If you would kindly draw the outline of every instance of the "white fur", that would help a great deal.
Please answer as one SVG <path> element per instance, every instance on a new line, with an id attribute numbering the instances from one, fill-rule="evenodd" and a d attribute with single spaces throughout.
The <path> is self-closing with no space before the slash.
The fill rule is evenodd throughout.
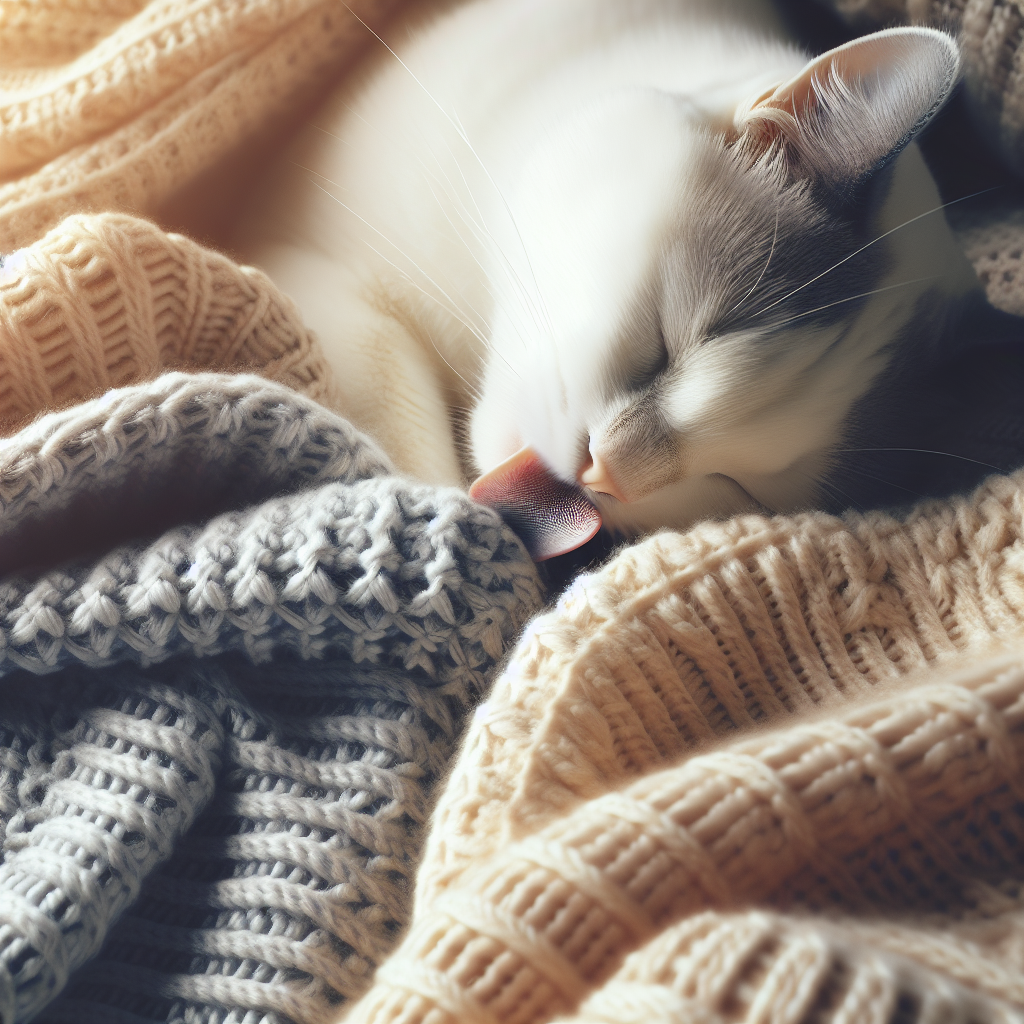
<path id="1" fill-rule="evenodd" d="M 797 320 L 772 332 L 770 348 L 757 322 L 709 342 L 698 330 L 706 311 L 748 291 L 725 264 L 690 295 L 686 253 L 672 250 L 700 216 L 709 165 L 756 119 L 802 133 L 795 149 L 813 174 L 842 175 L 832 108 L 842 107 L 842 82 L 818 88 L 820 113 L 758 110 L 753 101 L 805 72 L 806 57 L 788 42 L 769 3 L 759 0 L 475 0 L 382 54 L 365 88 L 346 87 L 326 105 L 267 185 L 247 221 L 238 246 L 294 296 L 323 343 L 343 389 L 344 412 L 379 439 L 402 469 L 434 483 L 463 483 L 469 471 L 486 471 L 527 442 L 568 481 L 636 403 L 638 390 L 623 383 L 659 359 L 660 341 L 644 310 L 659 304 L 672 330 L 670 373 L 657 411 L 675 440 L 657 464 L 657 486 L 627 503 L 596 494 L 607 524 L 626 530 L 649 529 L 764 505 L 779 509 L 805 505 L 851 406 L 885 366 L 884 346 L 928 287 L 958 293 L 974 283 L 940 215 L 892 234 L 892 267 L 851 321 L 813 329 Z M 915 148 L 902 155 L 875 229 L 880 234 L 940 202 Z M 872 112 L 873 137 L 897 145 L 908 119 L 891 116 L 892 103 L 934 104 L 931 92 L 900 80 L 884 94 L 885 113 Z M 770 266 L 772 201 L 781 164 L 767 152 L 754 187 L 766 190 L 757 266 Z M 452 410 L 471 410 L 471 451 L 460 454 L 452 427 Z M 666 296 L 663 283 L 675 272 L 680 283 Z M 609 459 L 625 459 L 610 439 Z"/>

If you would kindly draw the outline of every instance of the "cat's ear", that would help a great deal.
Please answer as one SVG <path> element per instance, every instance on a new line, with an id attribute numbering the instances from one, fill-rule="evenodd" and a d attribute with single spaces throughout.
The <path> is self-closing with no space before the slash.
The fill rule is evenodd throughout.
<path id="1" fill-rule="evenodd" d="M 855 39 L 812 60 L 797 76 L 742 107 L 736 113 L 735 126 L 744 145 L 756 156 L 781 147 L 794 176 L 814 178 L 827 186 L 840 186 L 858 181 L 893 158 L 941 107 L 956 83 L 959 66 L 959 48 L 948 34 L 930 28 L 893 28 Z"/>

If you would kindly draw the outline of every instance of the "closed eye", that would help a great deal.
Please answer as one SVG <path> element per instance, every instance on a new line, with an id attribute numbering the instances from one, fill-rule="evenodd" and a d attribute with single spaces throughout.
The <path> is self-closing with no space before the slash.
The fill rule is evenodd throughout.
<path id="1" fill-rule="evenodd" d="M 646 361 L 646 365 L 639 367 L 634 380 L 635 385 L 641 389 L 649 386 L 666 370 L 669 364 L 669 355 L 667 343 L 662 329 L 659 323 L 654 344 L 649 349 L 650 358 Z"/>

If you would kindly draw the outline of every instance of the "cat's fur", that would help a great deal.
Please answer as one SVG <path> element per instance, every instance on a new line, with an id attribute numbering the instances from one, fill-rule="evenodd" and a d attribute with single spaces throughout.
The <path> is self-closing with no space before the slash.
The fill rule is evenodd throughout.
<path id="1" fill-rule="evenodd" d="M 630 532 L 763 506 L 783 511 L 812 504 L 852 410 L 903 346 L 916 345 L 915 318 L 944 307 L 977 285 L 940 212 L 938 193 L 911 138 L 947 96 L 957 73 L 956 46 L 938 33 L 915 29 L 871 38 L 807 70 L 808 57 L 789 43 L 769 3 L 757 0 L 476 0 L 441 18 L 382 56 L 367 83 L 347 86 L 325 106 L 255 202 L 238 247 L 294 297 L 323 344 L 344 392 L 344 413 L 377 437 L 402 469 L 435 483 L 462 483 L 529 444 L 555 476 L 586 483 L 608 526 Z M 471 410 L 466 448 L 459 451 L 458 410 Z"/>

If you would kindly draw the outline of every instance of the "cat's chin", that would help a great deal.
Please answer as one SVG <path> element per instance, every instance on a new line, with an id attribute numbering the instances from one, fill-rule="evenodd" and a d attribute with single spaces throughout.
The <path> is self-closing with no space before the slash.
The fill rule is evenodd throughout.
<path id="1" fill-rule="evenodd" d="M 587 495 L 597 507 L 602 517 L 604 528 L 615 534 L 631 536 L 663 528 L 686 529 L 698 522 L 710 519 L 725 519 L 738 514 L 764 512 L 765 508 L 734 479 L 720 473 L 683 479 L 633 502 L 622 502 L 608 495 L 588 490 Z"/>

